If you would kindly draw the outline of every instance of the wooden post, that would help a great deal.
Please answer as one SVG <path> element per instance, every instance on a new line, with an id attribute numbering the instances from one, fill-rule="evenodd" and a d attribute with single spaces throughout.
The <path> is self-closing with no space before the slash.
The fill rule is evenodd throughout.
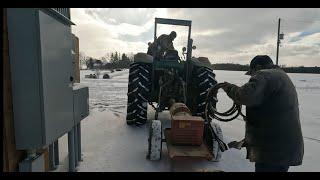
<path id="1" fill-rule="evenodd" d="M 79 53 L 79 38 L 73 34 L 74 48 L 75 55 L 74 58 L 75 58 L 74 61 L 75 65 L 74 67 L 75 81 L 76 83 L 80 83 L 80 68 Z"/>
<path id="2" fill-rule="evenodd" d="M 279 17 L 278 22 L 278 26 L 277 41 L 277 46 L 276 61 L 276 65 L 278 65 L 278 60 L 279 52 L 280 38 L 280 24 L 281 20 Z"/>
<path id="3" fill-rule="evenodd" d="M 49 155 L 48 148 L 46 148 L 46 150 L 45 148 L 43 152 L 44 156 L 44 160 L 45 166 L 44 164 L 45 168 L 45 172 L 48 172 L 49 170 Z"/>
<path id="4" fill-rule="evenodd" d="M 12 96 L 11 81 L 10 66 L 9 55 L 8 40 L 7 17 L 6 9 L 4 9 L 3 13 L 3 84 L 3 98 L 4 96 L 3 103 L 3 144 L 3 171 L 10 172 L 17 171 L 19 162 L 24 158 L 26 152 L 22 151 L 16 150 L 15 141 L 14 124 L 13 113 Z"/>

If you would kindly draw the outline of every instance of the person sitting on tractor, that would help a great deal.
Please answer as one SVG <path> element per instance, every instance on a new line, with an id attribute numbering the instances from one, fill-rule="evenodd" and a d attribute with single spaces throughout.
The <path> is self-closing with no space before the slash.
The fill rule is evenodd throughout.
<path id="1" fill-rule="evenodd" d="M 148 47 L 147 54 L 153 56 L 152 50 L 153 52 L 154 43 L 148 42 Z"/>
<path id="2" fill-rule="evenodd" d="M 169 50 L 175 50 L 173 44 L 173 42 L 177 35 L 175 31 L 172 31 L 169 35 L 165 34 L 163 34 L 157 38 L 155 42 L 151 43 L 149 41 L 148 45 L 149 45 L 147 54 L 151 55 L 152 56 L 153 56 L 155 52 L 155 55 L 156 59 L 162 59 L 166 51 L 167 52 Z"/>

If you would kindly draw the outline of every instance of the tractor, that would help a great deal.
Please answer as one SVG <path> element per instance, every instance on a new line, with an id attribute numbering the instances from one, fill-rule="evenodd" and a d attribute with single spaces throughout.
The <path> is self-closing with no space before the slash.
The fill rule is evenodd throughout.
<path id="1" fill-rule="evenodd" d="M 166 142 L 170 147 L 172 153 L 172 157 L 178 157 L 182 156 L 179 148 L 184 146 L 184 151 L 192 151 L 196 148 L 200 152 L 190 156 L 197 156 L 204 157 L 208 159 L 216 159 L 220 157 L 213 151 L 219 151 L 216 147 L 216 139 L 222 139 L 222 135 L 221 128 L 216 124 L 212 126 L 211 121 L 206 120 L 205 114 L 207 94 L 210 88 L 217 84 L 211 64 L 208 58 L 202 57 L 197 58 L 192 56 L 192 50 L 196 49 L 191 38 L 191 21 L 174 19 L 155 18 L 154 42 L 156 42 L 157 36 L 157 25 L 162 24 L 182 26 L 188 27 L 188 34 L 187 47 L 183 47 L 182 51 L 185 58 L 181 58 L 176 50 L 167 51 L 162 59 L 157 58 L 146 53 L 138 53 L 134 55 L 134 62 L 130 64 L 127 99 L 127 112 L 126 121 L 128 125 L 144 125 L 147 121 L 147 109 L 149 104 L 155 111 L 155 119 L 150 122 L 149 143 L 147 159 L 158 160 L 161 158 L 161 152 L 162 142 Z M 170 138 L 163 139 L 161 121 L 158 120 L 158 113 L 169 109 L 172 119 L 171 129 L 165 132 Z"/>

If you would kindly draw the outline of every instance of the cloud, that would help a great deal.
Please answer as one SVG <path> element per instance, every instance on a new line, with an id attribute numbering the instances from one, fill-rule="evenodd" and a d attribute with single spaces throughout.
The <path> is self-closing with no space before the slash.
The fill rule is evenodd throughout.
<path id="1" fill-rule="evenodd" d="M 111 22 L 115 24 L 121 24 L 121 23 L 134 25 L 138 26 L 142 26 L 151 19 L 152 19 L 152 15 L 155 13 L 156 9 L 142 8 L 113 8 L 115 9 L 109 8 L 103 8 L 97 9 L 87 8 L 89 9 L 85 9 L 85 13 L 95 17 L 97 19 L 99 19 L 107 23 Z"/>
<path id="2" fill-rule="evenodd" d="M 112 50 L 117 50 L 123 52 L 145 52 L 147 48 L 147 43 L 153 40 L 154 22 L 154 17 L 172 18 L 192 20 L 192 37 L 197 48 L 192 54 L 196 56 L 207 56 L 213 62 L 234 62 L 242 64 L 248 64 L 253 57 L 258 54 L 266 54 L 271 56 L 275 61 L 278 17 L 281 17 L 281 29 L 285 36 L 280 49 L 279 62 L 288 65 L 315 65 L 319 66 L 319 46 L 320 38 L 319 34 L 320 30 L 320 9 L 305 9 L 301 8 L 297 9 L 279 9 L 261 8 L 257 9 L 235 8 L 203 9 L 193 8 L 189 9 L 181 8 L 170 8 L 166 9 L 162 8 L 155 9 L 151 8 L 134 8 L 98 9 L 89 8 L 85 9 L 71 9 L 72 20 L 78 25 L 73 28 L 73 32 L 80 38 L 80 51 L 84 51 L 88 56 L 100 57 Z M 174 29 L 178 35 L 174 43 L 177 50 L 181 52 L 181 48 L 186 45 L 187 35 L 187 29 L 183 27 L 174 27 L 164 25 L 159 27 L 157 34 L 169 33 Z"/>

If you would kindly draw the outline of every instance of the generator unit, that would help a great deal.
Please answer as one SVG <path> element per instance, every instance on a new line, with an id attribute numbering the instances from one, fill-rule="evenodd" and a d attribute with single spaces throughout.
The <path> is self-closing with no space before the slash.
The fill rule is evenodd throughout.
<path id="1" fill-rule="evenodd" d="M 172 143 L 175 145 L 201 145 L 203 141 L 204 120 L 202 117 L 198 116 L 192 116 L 191 112 L 185 104 L 181 103 L 176 103 L 171 106 L 170 110 L 171 118 L 171 133 Z"/>

